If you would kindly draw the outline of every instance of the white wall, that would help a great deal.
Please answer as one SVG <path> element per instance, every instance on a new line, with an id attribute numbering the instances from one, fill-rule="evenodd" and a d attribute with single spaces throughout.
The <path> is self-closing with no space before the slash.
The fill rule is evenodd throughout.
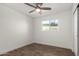
<path id="1" fill-rule="evenodd" d="M 32 43 L 32 39 L 31 41 L 32 37 L 32 31 L 31 33 L 32 29 L 32 25 L 31 27 L 32 23 L 32 19 L 28 16 L 17 11 L 7 7 L 8 6 L 1 5 L 0 3 L 0 54 L 3 53 L 4 53 L 11 50 L 21 47 L 28 44 Z"/>
<path id="2" fill-rule="evenodd" d="M 34 42 L 39 43 L 51 45 L 61 47 L 72 49 L 73 49 L 73 45 L 72 30 L 72 18 L 71 13 L 72 13 L 70 9 L 70 11 L 66 11 L 58 14 L 50 15 L 35 19 L 30 18 L 30 17 L 24 14 L 17 11 L 6 6 L 0 5 L 0 53 L 4 53 L 11 50 L 21 47 Z M 51 19 L 58 19 L 59 21 L 59 28 L 58 30 L 46 31 L 42 32 L 44 31 L 41 31 L 41 26 L 42 28 L 41 23 L 41 21 L 44 20 L 48 20 Z M 33 20 L 33 24 L 32 21 L 32 19 Z"/>
<path id="3" fill-rule="evenodd" d="M 34 20 L 35 25 L 34 23 L 35 27 L 34 31 L 35 29 L 34 33 L 35 32 L 34 36 L 34 40 L 36 43 L 40 43 L 50 45 L 61 47 L 68 48 L 73 50 L 73 36 L 72 32 L 73 34 L 72 29 L 72 11 L 71 10 L 69 11 L 65 11 L 57 14 L 53 14 L 41 17 Z M 43 29 L 41 29 L 42 25 L 41 27 L 41 22 L 44 20 L 49 20 L 50 19 L 58 19 L 59 23 L 59 29 L 57 30 L 44 31 L 40 31 Z"/>
<path id="4" fill-rule="evenodd" d="M 77 48 L 78 50 L 78 45 L 77 44 L 78 40 L 77 35 L 78 34 L 77 31 L 78 33 L 77 28 L 77 21 L 78 23 L 77 15 L 78 11 L 76 10 L 74 14 L 74 49 L 75 55 L 79 54 L 76 52 L 78 52 Z"/>
<path id="5" fill-rule="evenodd" d="M 78 3 L 73 3 L 72 11 L 73 15 L 73 37 L 74 39 L 73 44 L 74 48 L 74 52 L 77 57 L 78 54 L 78 30 L 77 32 L 78 28 L 77 29 L 78 25 L 78 12 L 77 7 Z"/>

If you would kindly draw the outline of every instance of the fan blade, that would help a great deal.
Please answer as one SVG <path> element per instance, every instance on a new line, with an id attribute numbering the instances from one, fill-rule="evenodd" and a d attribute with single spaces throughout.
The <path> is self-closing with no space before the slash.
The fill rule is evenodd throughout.
<path id="1" fill-rule="evenodd" d="M 36 6 L 34 6 L 28 3 L 23 3 L 34 8 L 36 8 Z"/>
<path id="2" fill-rule="evenodd" d="M 40 7 L 40 9 L 45 10 L 51 10 L 51 8 L 49 7 Z"/>
<path id="3" fill-rule="evenodd" d="M 44 4 L 42 3 L 36 3 L 36 6 L 42 6 Z"/>
<path id="4" fill-rule="evenodd" d="M 31 13 L 35 11 L 35 9 L 31 11 L 28 12 Z"/>

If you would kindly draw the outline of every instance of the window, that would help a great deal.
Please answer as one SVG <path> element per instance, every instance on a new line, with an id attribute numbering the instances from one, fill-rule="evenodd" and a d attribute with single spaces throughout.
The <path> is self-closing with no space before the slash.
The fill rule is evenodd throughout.
<path id="1" fill-rule="evenodd" d="M 49 20 L 44 20 L 46 21 L 42 21 L 42 30 L 44 31 L 49 30 L 49 25 L 50 27 Z"/>
<path id="2" fill-rule="evenodd" d="M 58 20 L 50 20 L 50 29 L 57 29 L 58 27 Z"/>
<path id="3" fill-rule="evenodd" d="M 58 20 L 45 20 L 43 21 L 42 22 L 42 29 L 43 31 L 47 31 L 53 29 L 57 29 L 58 27 Z"/>

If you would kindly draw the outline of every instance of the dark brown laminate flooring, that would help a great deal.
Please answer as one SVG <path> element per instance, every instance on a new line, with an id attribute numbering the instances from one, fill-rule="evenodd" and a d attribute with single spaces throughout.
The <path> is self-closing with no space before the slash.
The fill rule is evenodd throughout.
<path id="1" fill-rule="evenodd" d="M 63 48 L 60 48 L 58 47 L 45 45 L 33 43 L 34 44 L 31 44 L 27 46 L 25 46 L 21 48 L 15 50 L 2 55 L 0 56 L 74 56 L 74 54 L 71 50 Z"/>

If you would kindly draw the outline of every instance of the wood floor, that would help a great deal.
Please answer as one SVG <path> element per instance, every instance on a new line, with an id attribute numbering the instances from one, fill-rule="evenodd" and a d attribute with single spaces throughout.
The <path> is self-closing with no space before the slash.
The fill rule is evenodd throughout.
<path id="1" fill-rule="evenodd" d="M 74 56 L 74 54 L 71 50 L 63 48 L 60 48 L 58 47 L 45 45 L 33 43 L 34 44 L 31 44 L 27 46 L 25 46 L 21 48 L 15 50 L 2 55 L 0 56 Z"/>

